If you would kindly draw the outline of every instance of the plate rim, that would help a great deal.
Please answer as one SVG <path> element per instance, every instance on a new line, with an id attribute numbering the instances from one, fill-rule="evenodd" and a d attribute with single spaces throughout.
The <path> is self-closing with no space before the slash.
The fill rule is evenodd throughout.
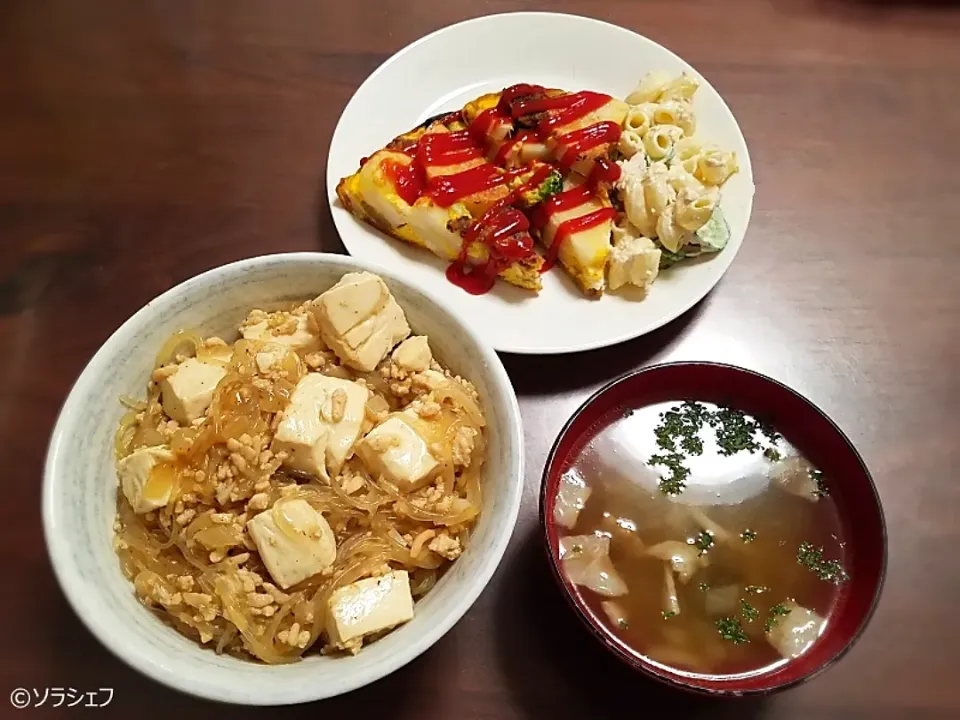
<path id="1" fill-rule="evenodd" d="M 640 33 L 612 22 L 580 14 L 544 11 L 517 11 L 491 14 L 470 18 L 438 28 L 410 42 L 385 59 L 355 89 L 343 109 L 332 134 L 327 154 L 325 177 L 327 202 L 335 229 L 347 253 L 356 258 L 346 239 L 358 229 L 351 229 L 341 211 L 346 209 L 337 205 L 336 186 L 340 180 L 333 171 L 330 160 L 334 149 L 345 130 L 345 119 L 363 89 L 408 53 L 437 36 L 469 26 L 520 18 L 560 18 L 608 28 L 618 32 L 629 34 L 656 47 L 692 69 L 714 90 L 723 108 L 733 120 L 734 128 L 746 152 L 742 158 L 738 157 L 739 170 L 748 180 L 749 186 L 745 202 L 746 216 L 743 232 L 734 247 L 728 247 L 708 262 L 724 263 L 716 279 L 693 292 L 688 298 L 657 318 L 654 322 L 586 342 L 569 341 L 560 344 L 538 345 L 519 345 L 501 342 L 493 337 L 483 336 L 497 352 L 521 355 L 552 355 L 575 354 L 618 345 L 649 334 L 673 322 L 703 301 L 721 282 L 736 258 L 746 238 L 752 218 L 756 188 L 749 148 L 741 126 L 726 100 L 706 75 L 668 47 Z M 384 240 L 391 237 L 371 227 L 369 231 L 384 236 Z M 360 222 L 350 214 L 350 222 Z"/>

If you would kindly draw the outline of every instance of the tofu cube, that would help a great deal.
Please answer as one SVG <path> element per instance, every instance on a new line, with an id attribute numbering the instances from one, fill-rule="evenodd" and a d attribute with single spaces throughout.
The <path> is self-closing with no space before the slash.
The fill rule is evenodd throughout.
<path id="1" fill-rule="evenodd" d="M 118 462 L 118 473 L 122 491 L 136 514 L 143 514 L 166 506 L 176 483 L 176 470 L 173 453 L 165 446 L 141 447 Z"/>
<path id="2" fill-rule="evenodd" d="M 410 422 L 416 422 L 411 415 L 404 419 L 405 413 L 398 413 L 389 417 L 378 425 L 357 443 L 356 452 L 373 476 L 381 475 L 404 492 L 415 490 L 429 483 L 439 468 L 439 463 L 430 452 L 426 442 Z"/>
<path id="3" fill-rule="evenodd" d="M 204 362 L 194 358 L 190 358 L 179 365 L 177 371 L 161 381 L 161 399 L 164 412 L 182 425 L 188 425 L 195 420 L 203 417 L 212 401 L 216 386 L 226 374 L 226 369 L 221 366 Z"/>
<path id="4" fill-rule="evenodd" d="M 369 394 L 367 389 L 353 382 L 316 373 L 308 373 L 298 383 L 287 406 L 282 413 L 272 444 L 274 452 L 284 451 L 289 453 L 284 465 L 294 470 L 328 480 L 331 475 L 336 475 L 351 452 L 360 434 L 365 415 L 365 405 Z"/>
<path id="5" fill-rule="evenodd" d="M 433 357 L 426 336 L 414 336 L 405 340 L 393 351 L 392 358 L 400 368 L 412 372 L 422 372 L 429 369 Z"/>
<path id="6" fill-rule="evenodd" d="M 336 544 L 334 535 L 327 521 L 308 503 L 301 499 L 279 501 L 271 508 L 258 514 L 247 523 L 248 530 L 271 577 L 283 590 L 291 587 L 331 566 L 336 559 Z M 278 525 L 278 514 L 286 527 Z"/>
<path id="7" fill-rule="evenodd" d="M 316 320 L 322 338 L 345 364 L 363 372 L 372 372 L 397 343 L 409 336 L 410 330 L 403 312 L 381 278 L 371 273 L 348 273 L 332 288 L 311 302 L 311 311 Z"/>
<path id="8" fill-rule="evenodd" d="M 335 590 L 328 600 L 328 615 L 326 626 L 330 642 L 335 646 L 359 649 L 359 640 L 365 636 L 394 627 L 413 618 L 414 610 L 407 571 L 394 571 L 381 576 L 366 578 Z"/>
<path id="9" fill-rule="evenodd" d="M 320 336 L 312 317 L 308 314 L 290 315 L 286 321 L 295 323 L 291 332 L 281 332 L 289 328 L 282 327 L 272 327 L 268 319 L 261 320 L 257 322 L 242 325 L 240 331 L 243 338 L 264 343 L 274 343 L 282 345 L 296 352 L 309 352 L 324 349 Z"/>

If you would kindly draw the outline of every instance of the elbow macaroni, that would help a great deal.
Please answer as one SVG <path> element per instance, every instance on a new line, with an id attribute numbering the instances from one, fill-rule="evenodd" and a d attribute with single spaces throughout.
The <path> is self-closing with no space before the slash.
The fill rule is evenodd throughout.
<path id="1" fill-rule="evenodd" d="M 628 159 L 633 157 L 644 150 L 644 145 L 643 136 L 639 133 L 630 129 L 624 129 L 621 134 L 618 147 L 622 155 Z"/>
<path id="2" fill-rule="evenodd" d="M 699 87 L 699 81 L 683 72 L 680 77 L 673 79 L 665 86 L 660 95 L 659 100 L 661 102 L 672 100 L 691 100 Z"/>
<path id="3" fill-rule="evenodd" d="M 699 242 L 694 234 L 710 221 L 719 203 L 721 186 L 738 170 L 736 154 L 703 142 L 696 136 L 697 124 L 692 102 L 700 81 L 686 74 L 674 78 L 663 72 L 649 72 L 626 98 L 629 107 L 618 147 L 626 161 L 619 163 L 623 173 L 617 184 L 625 210 L 613 225 L 612 238 L 614 247 L 639 241 L 650 242 L 655 238 L 666 252 L 682 254 L 684 246 L 691 242 Z"/>
<path id="4" fill-rule="evenodd" d="M 678 192 L 676 203 L 676 223 L 685 230 L 694 232 L 704 226 L 711 218 L 719 200 L 719 191 L 715 186 L 700 192 L 690 189 L 684 189 Z"/>
<path id="5" fill-rule="evenodd" d="M 675 100 L 672 100 L 655 106 L 652 115 L 653 123 L 657 125 L 678 126 L 686 137 L 694 134 L 696 126 L 694 115 L 688 103 Z"/>
<path id="6" fill-rule="evenodd" d="M 654 161 L 672 158 L 675 145 L 682 135 L 682 131 L 679 127 L 670 125 L 656 125 L 643 137 L 644 148 L 648 156 Z"/>
<path id="7" fill-rule="evenodd" d="M 705 184 L 717 186 L 722 185 L 738 168 L 735 153 L 722 151 L 716 148 L 710 148 L 702 151 L 696 158 L 696 167 L 694 175 Z"/>
<path id="8" fill-rule="evenodd" d="M 661 244 L 669 251 L 675 253 L 685 244 L 689 238 L 688 232 L 677 223 L 676 214 L 676 205 L 671 205 L 666 211 L 661 213 L 657 222 L 657 236 Z"/>
<path id="9" fill-rule="evenodd" d="M 657 102 L 663 93 L 671 84 L 672 79 L 669 74 L 663 71 L 653 71 L 646 74 L 641 80 L 636 87 L 625 99 L 628 104 L 634 105 L 649 102 Z"/>

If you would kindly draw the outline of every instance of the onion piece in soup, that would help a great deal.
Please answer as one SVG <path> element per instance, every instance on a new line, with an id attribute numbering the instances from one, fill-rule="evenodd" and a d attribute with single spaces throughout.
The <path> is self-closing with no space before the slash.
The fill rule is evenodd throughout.
<path id="1" fill-rule="evenodd" d="M 560 539 L 560 554 L 562 569 L 569 580 L 574 584 L 586 587 L 603 596 L 614 597 L 628 594 L 627 586 L 613 565 L 609 557 L 609 548 L 610 538 L 605 535 L 589 535 L 564 537 Z"/>
<path id="2" fill-rule="evenodd" d="M 783 604 L 788 612 L 777 619 L 766 633 L 767 640 L 783 657 L 791 659 L 799 657 L 811 647 L 821 635 L 825 625 L 825 620 L 813 611 L 799 605 L 793 601 L 789 601 Z"/>
<path id="3" fill-rule="evenodd" d="M 569 529 L 574 529 L 580 512 L 584 507 L 592 491 L 587 485 L 583 477 L 577 469 L 570 469 L 561 478 L 554 508 L 554 519 L 560 525 Z"/>

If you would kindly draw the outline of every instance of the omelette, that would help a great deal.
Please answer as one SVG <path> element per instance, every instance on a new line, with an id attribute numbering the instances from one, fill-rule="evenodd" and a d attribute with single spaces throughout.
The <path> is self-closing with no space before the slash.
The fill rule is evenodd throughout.
<path id="1" fill-rule="evenodd" d="M 565 270 L 588 297 L 602 294 L 616 211 L 610 202 L 611 170 L 628 105 L 609 96 L 590 92 L 573 93 L 529 85 L 517 85 L 496 93 L 480 96 L 458 111 L 438 116 L 401 135 L 364 160 L 355 173 L 342 179 L 335 190 L 346 209 L 359 219 L 400 240 L 422 248 L 451 263 L 446 276 L 472 293 L 486 292 L 497 278 L 534 293 L 541 289 L 541 274 L 556 264 Z"/>

